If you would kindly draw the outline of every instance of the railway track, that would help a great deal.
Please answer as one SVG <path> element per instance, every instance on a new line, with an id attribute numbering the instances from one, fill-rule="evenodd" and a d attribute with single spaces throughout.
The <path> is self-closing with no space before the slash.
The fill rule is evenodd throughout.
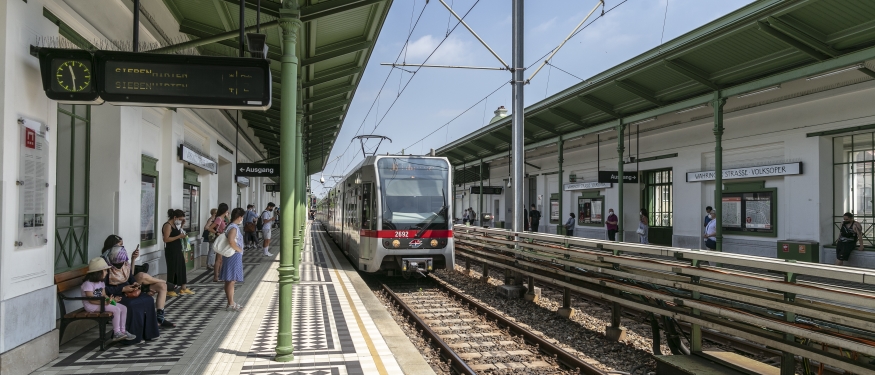
<path id="1" fill-rule="evenodd" d="M 704 329 L 702 333 L 704 339 L 714 343 L 762 360 L 766 360 L 780 357 L 781 352 L 771 348 L 729 335 Z M 537 278 L 535 283 L 536 287 L 542 288 L 542 293 L 547 292 L 560 300 L 563 292 L 563 288 L 542 278 Z M 609 310 L 612 308 L 612 302 L 577 293 L 571 292 L 572 298 Z M 625 317 L 639 321 L 646 321 L 650 318 L 647 313 L 630 307 L 624 307 L 621 312 Z M 841 375 L 845 372 L 825 366 L 820 374 L 825 375 Z M 468 259 L 463 252 L 456 251 L 456 262 Z M 690 333 L 690 325 L 680 321 L 680 325 L 686 335 Z M 492 264 L 491 269 L 503 271 L 506 269 Z M 801 358 L 797 357 L 797 363 L 801 364 Z M 470 260 L 476 264 L 477 260 Z"/>
<path id="2" fill-rule="evenodd" d="M 494 310 L 471 299 L 445 282 L 434 277 L 430 277 L 418 283 L 402 283 L 382 284 L 382 293 L 409 318 L 408 319 L 431 345 L 438 349 L 453 373 L 465 374 L 486 373 L 518 373 L 522 371 L 531 374 L 565 374 L 606 375 L 606 373 L 539 336 L 526 326 L 513 322 L 498 314 Z"/>

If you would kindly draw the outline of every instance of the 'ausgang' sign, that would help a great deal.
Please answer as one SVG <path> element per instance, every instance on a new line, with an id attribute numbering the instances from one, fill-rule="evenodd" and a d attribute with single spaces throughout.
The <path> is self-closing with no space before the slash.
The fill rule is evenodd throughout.
<path id="1" fill-rule="evenodd" d="M 725 169 L 723 172 L 723 180 L 733 179 L 752 178 L 793 175 L 797 175 L 802 174 L 802 162 L 771 165 L 767 165 L 752 167 Z M 713 181 L 715 178 L 715 171 L 701 171 L 699 172 L 688 172 L 686 175 L 686 182 L 692 182 Z"/>
<path id="2" fill-rule="evenodd" d="M 274 177 L 280 175 L 280 164 L 267 164 L 245 163 L 237 163 L 237 176 L 256 177 Z"/>

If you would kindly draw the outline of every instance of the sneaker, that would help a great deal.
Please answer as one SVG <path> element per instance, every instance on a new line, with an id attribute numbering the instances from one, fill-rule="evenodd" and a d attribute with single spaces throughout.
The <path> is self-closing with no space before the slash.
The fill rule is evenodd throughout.
<path id="1" fill-rule="evenodd" d="M 190 295 L 194 295 L 196 293 L 190 289 L 186 288 L 181 290 L 180 289 L 180 294 Z"/>
<path id="2" fill-rule="evenodd" d="M 226 311 L 237 312 L 241 311 L 243 308 L 243 306 L 239 304 L 235 303 L 234 305 L 230 305 L 226 306 Z"/>
<path id="3" fill-rule="evenodd" d="M 128 337 L 125 339 L 130 340 L 134 340 L 138 337 L 137 336 L 133 334 L 128 332 L 124 332 L 124 334 Z"/>
<path id="4" fill-rule="evenodd" d="M 275 255 L 269 252 L 266 253 L 264 253 L 263 256 L 267 257 L 271 257 Z"/>
<path id="5" fill-rule="evenodd" d="M 115 332 L 112 338 L 112 342 L 115 342 L 123 340 L 129 340 L 131 339 L 126 332 Z M 133 336 L 134 339 L 137 336 Z"/>
<path id="6" fill-rule="evenodd" d="M 166 295 L 168 297 L 176 297 L 179 295 L 174 291 L 168 291 Z"/>
<path id="7" fill-rule="evenodd" d="M 175 328 L 176 326 L 175 324 L 166 319 L 164 319 L 164 321 L 160 323 L 160 326 L 163 328 Z"/>

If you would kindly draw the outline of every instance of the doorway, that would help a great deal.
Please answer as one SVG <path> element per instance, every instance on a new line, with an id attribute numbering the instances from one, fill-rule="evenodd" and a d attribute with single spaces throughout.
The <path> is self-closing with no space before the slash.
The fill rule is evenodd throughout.
<path id="1" fill-rule="evenodd" d="M 657 245 L 672 246 L 673 228 L 673 174 L 671 169 L 644 171 L 643 174 L 645 186 L 642 192 L 641 206 L 647 209 L 649 216 L 650 225 L 649 234 L 649 243 Z"/>
<path id="2" fill-rule="evenodd" d="M 59 104 L 57 124 L 58 128 L 56 206 L 56 216 L 54 266 L 55 272 L 59 273 L 85 265 L 88 261 L 89 224 L 90 128 L 90 106 Z"/>

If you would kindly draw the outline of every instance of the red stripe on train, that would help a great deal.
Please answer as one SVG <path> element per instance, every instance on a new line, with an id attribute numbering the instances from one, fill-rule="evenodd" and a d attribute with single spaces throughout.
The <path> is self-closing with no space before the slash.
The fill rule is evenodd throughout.
<path id="1" fill-rule="evenodd" d="M 418 230 L 360 230 L 360 236 L 364 237 L 381 238 L 414 238 L 418 232 Z M 453 236 L 452 230 L 426 230 L 420 238 L 448 238 Z"/>

